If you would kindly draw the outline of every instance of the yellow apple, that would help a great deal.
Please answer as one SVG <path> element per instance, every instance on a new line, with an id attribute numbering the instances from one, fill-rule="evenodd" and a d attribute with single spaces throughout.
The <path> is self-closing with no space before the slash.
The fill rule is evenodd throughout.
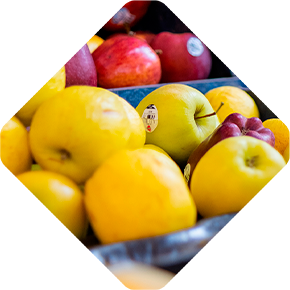
<path id="1" fill-rule="evenodd" d="M 19 121 L 17 117 L 13 116 L 4 126 L 1 131 L 1 159 L 3 164 L 15 175 L 19 174 L 26 171 L 30 170 L 32 163 L 32 158 L 31 151 L 29 146 L 28 137 L 28 133 L 26 129 L 23 124 Z"/>
<path id="2" fill-rule="evenodd" d="M 160 147 L 168 153 L 172 158 L 176 162 L 180 165 L 185 165 L 191 152 L 208 136 L 212 133 L 219 123 L 218 119 L 214 111 L 209 102 L 203 94 L 197 90 L 189 86 L 181 84 L 168 84 L 160 87 L 149 94 L 140 102 L 136 109 L 143 120 L 146 131 L 146 143 L 153 144 Z"/>
<path id="3" fill-rule="evenodd" d="M 49 99 L 57 93 L 65 88 L 66 83 L 66 79 L 65 68 L 63 67 L 35 94 L 16 114 L 16 115 L 19 119 L 26 127 L 30 125 L 33 116 L 36 111 L 40 105 L 44 102 Z"/>
<path id="4" fill-rule="evenodd" d="M 164 154 L 151 149 L 140 148 L 135 150 L 121 150 L 104 161 L 87 181 L 85 185 L 85 204 L 90 222 L 95 233 L 102 243 L 110 243 L 155 236 L 168 233 L 190 227 L 194 225 L 196 221 L 196 208 L 187 185 L 180 169 L 173 160 L 169 158 Z"/>
<path id="5" fill-rule="evenodd" d="M 100 37 L 96 35 L 94 35 L 87 43 L 88 47 L 90 51 L 90 53 L 93 53 L 94 50 L 104 42 L 104 40 Z"/>
<path id="6" fill-rule="evenodd" d="M 131 134 L 130 123 L 125 110 L 119 100 L 119 96 L 105 89 L 86 86 L 72 86 L 63 90 L 50 99 L 43 103 L 36 112 L 32 121 L 30 131 L 30 142 L 33 155 L 36 161 L 42 169 L 60 173 L 70 178 L 79 184 L 83 184 L 92 174 L 99 165 L 108 157 L 120 149 L 127 148 L 129 138 Z"/>
<path id="7" fill-rule="evenodd" d="M 213 146 L 200 160 L 193 173 L 190 185 L 192 195 L 197 207 L 198 212 L 204 217 L 208 217 L 212 216 L 240 211 L 286 164 L 281 154 L 273 147 L 264 141 L 248 136 L 239 136 L 225 139 Z"/>
<path id="8" fill-rule="evenodd" d="M 289 159 L 289 142 L 288 144 L 284 151 L 283 156 L 286 163 L 288 163 Z"/>
<path id="9" fill-rule="evenodd" d="M 164 154 L 169 157 L 171 158 L 167 153 L 166 151 L 159 147 L 155 145 L 151 144 L 145 144 L 144 147 L 145 148 L 154 150 Z"/>
<path id="10" fill-rule="evenodd" d="M 47 171 L 43 171 L 29 171 L 16 176 L 40 201 L 79 239 L 84 238 L 88 227 L 88 222 L 84 205 L 83 194 L 75 183 L 63 175 Z"/>
<path id="11" fill-rule="evenodd" d="M 120 97 L 119 99 L 121 102 L 127 114 L 130 124 L 131 134 L 128 141 L 128 148 L 131 149 L 135 149 L 143 147 L 145 143 L 146 135 L 145 128 L 144 128 L 142 120 L 138 113 L 135 109 L 129 102 L 124 99 Z"/>

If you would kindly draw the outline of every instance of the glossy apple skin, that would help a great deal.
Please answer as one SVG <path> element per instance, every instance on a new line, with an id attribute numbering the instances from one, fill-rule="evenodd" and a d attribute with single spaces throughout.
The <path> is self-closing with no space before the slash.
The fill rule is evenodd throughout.
<path id="1" fill-rule="evenodd" d="M 190 175 L 188 184 L 190 184 L 191 177 L 194 170 L 197 164 L 206 152 L 216 144 L 225 139 L 230 137 L 245 136 L 251 136 L 258 139 L 265 141 L 273 147 L 275 146 L 275 137 L 273 133 L 270 129 L 264 127 L 262 122 L 258 117 L 247 118 L 242 115 L 238 113 L 233 113 L 226 118 L 223 123 L 220 124 L 211 135 L 210 135 L 192 152 L 189 158 L 187 163 L 191 164 L 190 165 Z"/>
<path id="2" fill-rule="evenodd" d="M 127 22 L 130 28 L 134 26 L 146 13 L 151 2 L 152 1 L 130 1 L 123 6 L 103 27 L 105 30 L 112 31 L 126 31 L 127 29 L 125 25 L 124 27 L 124 22 L 128 21 Z"/>
<path id="3" fill-rule="evenodd" d="M 127 36 L 119 35 L 103 42 L 92 54 L 93 59 L 98 73 L 98 86 L 105 88 L 112 88 L 132 86 L 137 86 L 155 84 L 159 83 L 161 76 L 161 66 L 159 57 L 151 47 L 144 41 L 132 36 Z"/>
<path id="4" fill-rule="evenodd" d="M 93 59 L 87 44 L 86 44 L 65 64 L 66 80 L 66 88 L 74 85 L 78 85 L 97 86 L 97 74 L 96 67 L 94 63 Z"/>
<path id="5" fill-rule="evenodd" d="M 209 49 L 192 33 L 180 33 L 162 32 L 157 34 L 151 43 L 151 47 L 155 50 L 161 50 L 162 52 L 159 56 L 161 61 L 162 71 L 162 77 L 161 82 L 165 83 L 172 82 L 177 82 L 194 80 L 205 79 L 209 76 L 212 65 L 212 58 Z M 192 43 L 191 40 L 194 40 L 201 45 L 201 52 L 195 56 L 190 53 L 188 47 L 188 42 Z"/>

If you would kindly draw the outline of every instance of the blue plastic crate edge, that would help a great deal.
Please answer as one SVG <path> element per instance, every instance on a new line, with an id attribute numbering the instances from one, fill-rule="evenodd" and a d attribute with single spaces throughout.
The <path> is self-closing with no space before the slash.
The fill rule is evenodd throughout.
<path id="1" fill-rule="evenodd" d="M 184 84 L 194 88 L 198 90 L 204 94 L 210 90 L 217 87 L 224 86 L 233 86 L 238 87 L 245 90 L 248 90 L 247 86 L 237 77 L 231 77 L 227 78 L 208 79 L 196 81 L 178 82 L 180 84 Z M 136 108 L 142 99 L 150 93 L 161 86 L 167 85 L 170 83 L 163 83 L 155 85 L 140 86 L 120 88 L 109 89 L 113 92 L 128 101 L 132 106 Z"/>

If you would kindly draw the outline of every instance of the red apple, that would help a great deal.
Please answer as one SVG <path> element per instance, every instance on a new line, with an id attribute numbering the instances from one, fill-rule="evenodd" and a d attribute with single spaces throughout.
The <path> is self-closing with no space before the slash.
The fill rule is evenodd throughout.
<path id="1" fill-rule="evenodd" d="M 91 54 L 87 44 L 86 44 L 65 64 L 66 78 L 66 87 L 77 85 L 97 86 L 97 73 L 95 65 Z"/>
<path id="2" fill-rule="evenodd" d="M 192 33 L 180 33 L 162 32 L 157 34 L 151 43 L 151 47 L 155 50 L 160 50 L 161 52 L 160 57 L 162 69 L 162 77 L 161 82 L 177 82 L 195 80 L 204 79 L 208 77 L 212 66 L 212 60 L 210 50 Z"/>
<path id="3" fill-rule="evenodd" d="M 136 31 L 134 36 L 141 39 L 145 40 L 150 46 L 152 42 L 156 35 L 155 34 L 148 31 Z"/>
<path id="4" fill-rule="evenodd" d="M 130 1 L 123 6 L 103 27 L 105 30 L 112 31 L 129 31 L 131 27 L 133 27 L 146 13 L 151 2 L 152 1 Z"/>
<path id="5" fill-rule="evenodd" d="M 98 74 L 98 86 L 105 88 L 110 88 L 156 84 L 160 81 L 161 75 L 161 69 L 160 60 L 158 56 L 155 52 L 146 42 L 135 37 L 120 35 L 106 40 L 91 54 L 95 63 Z"/>
<path id="6" fill-rule="evenodd" d="M 188 185 L 190 182 L 191 176 L 197 164 L 207 151 L 211 148 L 216 144 L 225 139 L 231 137 L 244 136 L 249 136 L 265 141 L 273 147 L 275 146 L 275 137 L 273 133 L 270 129 L 264 127 L 262 122 L 258 117 L 247 118 L 242 115 L 238 113 L 233 113 L 227 117 L 224 122 L 219 125 L 212 134 L 207 137 L 191 154 L 188 160 L 187 166 L 185 169 L 185 177 L 188 181 Z"/>

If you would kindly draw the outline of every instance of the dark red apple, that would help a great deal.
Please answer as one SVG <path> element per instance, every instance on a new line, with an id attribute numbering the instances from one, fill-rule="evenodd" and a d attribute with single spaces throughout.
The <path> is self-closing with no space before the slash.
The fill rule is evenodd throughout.
<path id="1" fill-rule="evenodd" d="M 152 1 L 130 1 L 123 6 L 103 27 L 105 30 L 112 31 L 129 31 L 131 27 L 133 27 L 146 13 L 151 2 Z"/>
<path id="2" fill-rule="evenodd" d="M 180 33 L 162 32 L 157 34 L 151 43 L 151 47 L 155 50 L 161 51 L 160 57 L 162 69 L 162 77 L 161 82 L 167 83 L 170 82 L 177 82 L 194 80 L 205 79 L 209 76 L 212 64 L 212 58 L 209 49 L 192 33 Z"/>
<path id="3" fill-rule="evenodd" d="M 94 63 L 93 59 L 87 44 L 86 44 L 65 64 L 66 80 L 66 87 L 77 85 L 97 86 L 97 74 L 96 67 Z"/>
<path id="4" fill-rule="evenodd" d="M 191 154 L 188 160 L 187 165 L 185 168 L 185 177 L 188 181 L 189 186 L 190 184 L 190 180 L 193 172 L 196 166 L 205 153 L 216 144 L 225 139 L 231 137 L 244 136 L 249 136 L 265 141 L 273 147 L 275 146 L 275 137 L 273 133 L 270 129 L 264 127 L 262 121 L 258 118 L 254 117 L 250 118 L 247 118 L 242 115 L 238 113 L 233 113 L 226 118 L 223 123 L 220 124 L 211 135 L 206 138 Z"/>
<path id="5" fill-rule="evenodd" d="M 139 31 L 133 32 L 135 31 L 129 31 L 128 33 L 122 32 L 115 33 L 109 36 L 107 39 L 114 38 L 112 37 L 123 35 L 127 35 L 136 37 L 142 40 L 144 40 L 150 45 L 153 40 L 154 39 L 156 35 L 155 34 L 148 31 Z"/>
<path id="6" fill-rule="evenodd" d="M 161 70 L 160 59 L 153 49 L 144 41 L 132 36 L 123 35 L 119 35 L 104 41 L 92 54 L 98 74 L 98 86 L 105 88 L 113 88 L 131 86 L 136 86 L 156 84 L 160 81 L 161 75 Z"/>
<path id="7" fill-rule="evenodd" d="M 136 31 L 134 36 L 141 39 L 145 40 L 150 46 L 152 42 L 156 35 L 156 34 L 153 33 L 148 31 Z"/>

